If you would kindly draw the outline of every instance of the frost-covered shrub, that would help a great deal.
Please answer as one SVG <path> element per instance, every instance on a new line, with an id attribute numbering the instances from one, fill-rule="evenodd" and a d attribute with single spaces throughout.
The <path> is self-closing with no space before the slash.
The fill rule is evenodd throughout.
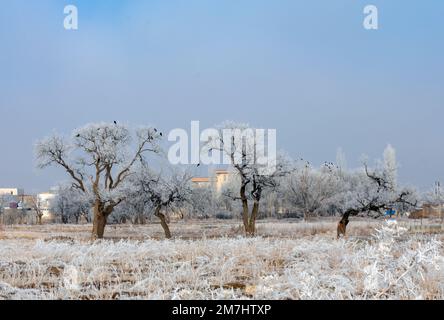
<path id="1" fill-rule="evenodd" d="M 0 240 L 0 299 L 212 299 L 444 299 L 442 244 L 431 236 L 413 236 L 396 223 L 388 222 L 379 226 L 371 238 L 354 238 L 334 240 L 334 234 L 323 234 L 295 239 L 271 238 L 229 238 L 186 240 L 177 239 L 166 241 L 150 239 L 139 241 L 130 240 L 85 242 L 75 241 L 42 241 Z"/>
<path id="2" fill-rule="evenodd" d="M 411 238 L 407 233 L 407 229 L 398 225 L 396 221 L 389 221 L 378 229 L 375 234 L 376 244 L 368 244 L 360 250 L 365 261 L 366 265 L 363 269 L 364 273 L 364 297 L 369 298 L 373 298 L 390 297 L 402 299 L 409 299 L 414 298 L 419 299 L 424 298 L 425 293 L 422 289 L 427 280 L 425 275 L 440 271 L 440 265 L 443 261 L 440 251 L 442 245 L 440 241 L 433 237 L 426 240 L 415 237 Z"/>

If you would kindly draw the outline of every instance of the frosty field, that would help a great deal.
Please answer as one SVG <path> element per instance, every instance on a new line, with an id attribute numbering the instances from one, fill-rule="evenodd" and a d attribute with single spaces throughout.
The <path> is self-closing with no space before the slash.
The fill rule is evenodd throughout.
<path id="1" fill-rule="evenodd" d="M 108 226 L 106 239 L 92 243 L 89 239 L 90 225 L 7 226 L 0 233 L 0 299 L 440 299 L 444 299 L 444 266 L 442 234 L 412 233 L 406 223 L 390 224 L 375 220 L 351 222 L 348 239 L 335 240 L 335 220 L 330 220 L 307 223 L 291 221 L 259 221 L 257 238 L 242 237 L 238 221 L 190 221 L 170 224 L 175 239 L 163 240 L 161 227 L 157 223 L 138 226 L 124 225 Z"/>

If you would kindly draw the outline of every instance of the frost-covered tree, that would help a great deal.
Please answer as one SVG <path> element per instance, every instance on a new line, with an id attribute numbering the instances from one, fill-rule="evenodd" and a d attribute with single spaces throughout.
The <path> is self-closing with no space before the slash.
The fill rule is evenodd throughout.
<path id="1" fill-rule="evenodd" d="M 417 206 L 417 196 L 415 190 L 408 188 L 398 188 L 396 181 L 396 163 L 394 156 L 394 151 L 390 146 L 384 153 L 384 161 L 378 165 L 372 171 L 364 160 L 363 170 L 355 173 L 346 175 L 343 179 L 341 191 L 337 198 L 337 202 L 340 206 L 339 211 L 342 217 L 338 224 L 338 237 L 345 234 L 350 217 L 363 214 L 378 217 L 384 214 L 385 211 L 391 209 L 401 209 L 405 210 Z"/>
<path id="2" fill-rule="evenodd" d="M 7 206 L 8 202 L 8 196 L 6 195 L 0 194 L 0 212 L 1 214 L 6 206 Z"/>
<path id="3" fill-rule="evenodd" d="M 160 152 L 157 142 L 160 138 L 160 134 L 155 128 L 145 127 L 135 131 L 136 140 L 133 144 L 133 135 L 127 126 L 115 123 L 92 123 L 74 131 L 70 141 L 58 135 L 54 135 L 38 142 L 36 146 L 36 156 L 40 169 L 52 165 L 63 167 L 72 180 L 72 186 L 85 194 L 90 194 L 93 199 L 93 222 L 92 239 L 102 238 L 108 218 L 116 207 L 124 200 L 126 195 L 121 192 L 122 186 L 127 179 L 131 175 L 134 164 L 138 161 L 145 158 L 147 154 Z"/>
<path id="4" fill-rule="evenodd" d="M 328 213 L 331 206 L 335 199 L 334 198 L 340 190 L 340 185 L 341 180 L 338 168 L 332 163 L 324 163 L 319 169 L 315 169 L 307 162 L 299 162 L 295 165 L 295 169 L 284 180 L 282 191 L 290 204 L 299 211 L 303 212 L 305 220 L 311 216 Z"/>
<path id="5" fill-rule="evenodd" d="M 260 204 L 264 191 L 277 187 L 281 177 L 285 176 L 289 172 L 287 159 L 283 156 L 270 157 L 267 162 L 261 161 L 260 156 L 265 154 L 262 138 L 257 135 L 258 131 L 246 124 L 230 122 L 224 122 L 219 126 L 218 133 L 211 136 L 204 148 L 204 152 L 212 153 L 217 152 L 221 153 L 223 157 L 229 161 L 234 173 L 236 182 L 237 190 L 229 189 L 225 189 L 225 195 L 232 199 L 240 201 L 242 205 L 242 218 L 245 232 L 247 236 L 253 236 L 256 232 L 256 221 L 259 211 Z M 269 170 L 272 166 L 273 170 Z"/>
<path id="6" fill-rule="evenodd" d="M 41 203 L 38 196 L 37 195 L 33 195 L 29 197 L 29 204 L 34 212 L 36 217 L 37 223 L 41 225 L 42 224 L 42 220 L 44 213 L 44 211 Z"/>
<path id="7" fill-rule="evenodd" d="M 141 163 L 134 175 L 128 181 L 126 185 L 128 198 L 138 204 L 141 211 L 147 208 L 152 208 L 151 213 L 159 219 L 167 239 L 171 238 L 171 233 L 169 227 L 169 211 L 177 209 L 186 202 L 189 201 L 191 190 L 190 182 L 191 178 L 190 174 L 177 168 L 169 168 L 156 172 L 147 167 L 145 163 Z"/>
<path id="8" fill-rule="evenodd" d="M 398 166 L 396 158 L 396 152 L 394 148 L 389 144 L 384 151 L 383 156 L 383 175 L 388 184 L 390 184 L 390 188 L 395 190 L 397 187 L 397 174 Z"/>
<path id="9" fill-rule="evenodd" d="M 443 205 L 444 203 L 444 190 L 442 190 L 440 182 L 436 182 L 433 188 L 425 193 L 422 198 L 423 198 L 423 202 L 436 206 Z"/>
<path id="10" fill-rule="evenodd" d="M 441 187 L 441 182 L 437 181 L 432 189 L 424 193 L 421 198 L 423 204 L 431 205 L 439 208 L 439 213 L 442 220 L 444 220 L 443 212 L 444 198 L 444 192 Z"/>
<path id="11" fill-rule="evenodd" d="M 128 221 L 134 224 L 145 224 L 146 220 L 153 212 L 153 207 L 149 193 L 144 188 L 146 182 L 145 179 L 151 179 L 153 174 L 154 173 L 145 166 L 139 163 L 134 169 L 134 173 L 125 184 L 125 192 L 127 196 L 120 206 L 116 208 L 116 211 L 114 217 L 114 221 L 120 223 Z"/>
<path id="12" fill-rule="evenodd" d="M 59 187 L 56 196 L 52 202 L 52 206 L 51 210 L 64 224 L 72 222 L 79 223 L 80 219 L 83 218 L 87 221 L 89 220 L 88 214 L 92 205 L 92 199 L 86 194 L 71 186 L 63 185 Z"/>
<path id="13" fill-rule="evenodd" d="M 5 207 L 6 207 L 8 203 L 7 198 L 5 195 L 0 195 L 0 218 L 2 218 L 1 217 L 4 213 Z M 4 219 L 0 219 L 0 221 L 3 222 L 3 220 Z"/>
<path id="14" fill-rule="evenodd" d="M 211 188 L 192 188 L 190 194 L 188 205 L 191 215 L 195 217 L 202 218 L 208 218 L 214 214 L 216 210 L 217 206 L 217 195 L 214 194 L 214 190 Z"/>

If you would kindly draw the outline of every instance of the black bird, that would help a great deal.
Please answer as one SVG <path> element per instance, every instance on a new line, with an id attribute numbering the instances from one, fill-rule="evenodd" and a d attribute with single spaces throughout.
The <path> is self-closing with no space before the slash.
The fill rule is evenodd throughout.
<path id="1" fill-rule="evenodd" d="M 80 137 L 80 134 L 77 134 L 76 137 Z"/>
<path id="2" fill-rule="evenodd" d="M 200 163 L 198 163 L 197 166 L 198 168 L 200 165 Z"/>
<path id="3" fill-rule="evenodd" d="M 155 128 L 154 127 L 154 132 L 158 133 L 157 132 L 157 129 Z"/>
<path id="4" fill-rule="evenodd" d="M 163 136 L 163 133 L 162 132 L 158 133 L 161 135 L 159 136 Z"/>
<path id="5" fill-rule="evenodd" d="M 117 121 L 114 121 L 114 124 L 117 125 Z"/>

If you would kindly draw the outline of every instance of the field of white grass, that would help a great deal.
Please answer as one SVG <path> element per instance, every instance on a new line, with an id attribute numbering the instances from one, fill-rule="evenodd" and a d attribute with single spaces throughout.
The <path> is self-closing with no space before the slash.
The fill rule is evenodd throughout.
<path id="1" fill-rule="evenodd" d="M 90 225 L 5 226 L 0 233 L 0 299 L 444 299 L 444 252 L 441 242 L 443 235 L 409 231 L 408 222 L 390 223 L 374 220 L 355 220 L 350 223 L 347 239 L 335 240 L 335 220 L 309 222 L 285 221 L 258 221 L 258 238 L 243 238 L 239 221 L 183 221 L 170 224 L 174 239 L 164 241 L 161 227 L 157 224 L 138 226 L 124 225 L 108 226 L 105 233 L 106 239 L 94 242 L 89 241 Z"/>

